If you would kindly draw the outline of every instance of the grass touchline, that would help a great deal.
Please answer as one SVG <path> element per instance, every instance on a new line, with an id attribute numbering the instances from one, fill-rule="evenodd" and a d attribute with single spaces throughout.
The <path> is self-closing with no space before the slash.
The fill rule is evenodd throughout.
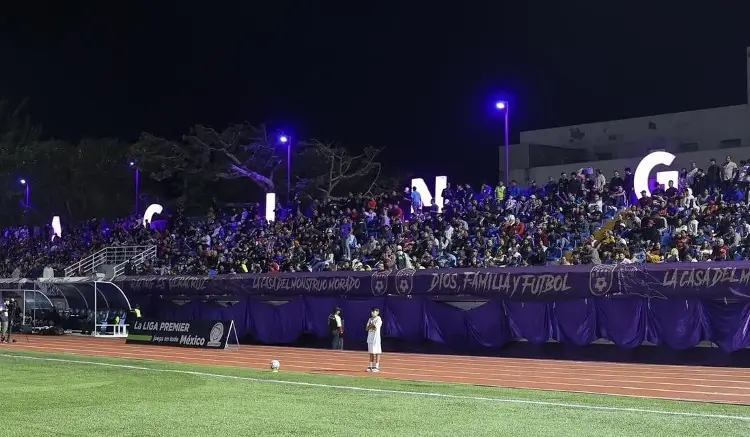
<path id="1" fill-rule="evenodd" d="M 744 416 L 696 413 L 636 408 L 588 405 L 546 401 L 537 401 L 518 399 L 457 395 L 438 393 L 383 389 L 307 382 L 257 378 L 186 370 L 170 369 L 160 369 L 142 366 L 60 358 L 38 357 L 17 354 L 0 354 L 2 358 L 21 359 L 98 366 L 133 370 L 192 375 L 209 378 L 238 380 L 250 382 L 278 384 L 341 390 L 424 397 L 493 402 L 508 404 L 518 404 L 588 410 L 637 413 L 673 416 L 750 421 L 750 416 Z"/>

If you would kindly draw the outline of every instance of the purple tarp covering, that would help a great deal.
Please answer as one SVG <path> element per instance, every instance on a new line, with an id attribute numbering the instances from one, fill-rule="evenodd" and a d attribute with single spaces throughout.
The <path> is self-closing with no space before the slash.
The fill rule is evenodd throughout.
<path id="1" fill-rule="evenodd" d="M 363 329 L 372 306 L 383 308 L 384 336 L 412 342 L 429 340 L 457 349 L 500 348 L 514 338 L 524 338 L 537 345 L 551 339 L 574 345 L 586 345 L 599 338 L 609 339 L 622 348 L 633 348 L 646 341 L 680 350 L 693 347 L 703 340 L 713 341 L 724 351 L 729 352 L 750 346 L 750 302 L 675 299 L 661 300 L 638 298 L 589 298 L 556 302 L 517 302 L 493 299 L 473 309 L 464 310 L 447 303 L 422 298 L 392 297 L 377 297 L 366 299 L 346 299 L 310 296 L 272 303 L 251 299 L 241 301 L 230 307 L 195 300 L 180 306 L 164 301 L 152 306 L 153 315 L 168 320 L 197 319 L 235 319 L 240 338 L 249 335 L 261 342 L 269 344 L 291 343 L 307 332 L 324 338 L 329 335 L 327 317 L 333 307 L 341 305 L 348 329 L 346 335 L 349 341 L 364 342 L 366 334 Z"/>

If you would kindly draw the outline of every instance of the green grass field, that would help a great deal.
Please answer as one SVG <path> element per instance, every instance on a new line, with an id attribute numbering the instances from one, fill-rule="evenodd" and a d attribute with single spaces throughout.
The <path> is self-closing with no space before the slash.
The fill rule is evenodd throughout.
<path id="1" fill-rule="evenodd" d="M 380 437 L 393 436 L 493 436 L 497 437 L 588 436 L 604 437 L 621 436 L 747 436 L 750 431 L 750 407 L 659 401 L 641 399 L 455 385 L 389 381 L 380 379 L 353 378 L 283 372 L 275 373 L 218 367 L 170 364 L 150 361 L 104 359 L 65 355 L 54 355 L 0 350 L 0 373 L 4 376 L 0 388 L 0 435 L 4 437 L 93 436 L 121 437 L 196 436 L 352 436 Z"/>

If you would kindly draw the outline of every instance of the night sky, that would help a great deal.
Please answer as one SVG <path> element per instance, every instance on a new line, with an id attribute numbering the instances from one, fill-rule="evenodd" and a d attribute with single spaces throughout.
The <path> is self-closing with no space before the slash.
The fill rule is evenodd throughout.
<path id="1" fill-rule="evenodd" d="M 602 2 L 500 2 L 447 2 L 441 7 L 439 2 L 303 2 L 211 2 L 154 0 L 145 2 L 73 2 L 22 2 L 22 10 L 4 10 L 0 22 L 0 95 L 18 99 L 29 97 L 32 113 L 48 135 L 71 139 L 83 136 L 114 136 L 132 140 L 142 131 L 177 137 L 198 122 L 218 127 L 245 120 L 289 132 L 296 137 L 336 140 L 343 144 L 387 146 L 387 168 L 393 170 L 415 169 L 426 176 L 440 173 L 475 182 L 493 182 L 497 171 L 497 147 L 503 140 L 501 116 L 491 109 L 497 97 L 511 100 L 511 142 L 523 130 L 745 103 L 745 48 L 750 44 L 749 7 L 700 7 L 702 3 L 664 2 L 682 7 L 601 7 Z"/>

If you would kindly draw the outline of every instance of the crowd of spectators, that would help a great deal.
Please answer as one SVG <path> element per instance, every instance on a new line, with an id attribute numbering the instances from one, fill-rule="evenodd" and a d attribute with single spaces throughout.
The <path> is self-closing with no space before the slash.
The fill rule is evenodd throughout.
<path id="1" fill-rule="evenodd" d="M 584 169 L 550 179 L 544 186 L 532 181 L 525 188 L 514 182 L 475 189 L 468 185 L 449 186 L 443 191 L 444 207 L 441 212 L 436 205 L 424 205 L 420 194 L 412 189 L 375 196 L 351 195 L 342 199 L 315 200 L 301 196 L 285 208 L 278 206 L 276 222 L 265 222 L 260 205 L 212 210 L 202 218 L 185 218 L 178 211 L 161 225 L 146 230 L 135 217 L 112 222 L 94 220 L 66 227 L 64 237 L 51 239 L 48 229 L 7 228 L 0 238 L 0 276 L 26 276 L 45 267 L 62 269 L 105 246 L 157 245 L 157 260 L 129 268 L 129 274 L 194 275 L 258 272 L 345 270 L 373 270 L 414 268 L 487 267 L 541 265 L 552 262 L 566 264 L 626 262 L 664 262 L 739 259 L 750 258 L 750 225 L 748 221 L 749 180 L 746 163 L 735 164 L 728 156 L 722 165 L 712 160 L 705 171 L 696 164 L 681 171 L 678 186 L 655 187 L 637 200 L 633 192 L 633 175 L 629 168 L 608 177 L 598 170 Z M 612 222 L 595 239 L 592 234 L 606 222 Z"/>
<path id="2" fill-rule="evenodd" d="M 750 212 L 748 206 L 750 202 L 750 162 L 734 162 L 729 155 L 720 164 L 712 158 L 705 169 L 693 162 L 690 169 L 681 169 L 677 186 L 670 182 L 667 187 L 654 184 L 650 196 L 643 192 L 638 200 L 619 214 L 612 230 L 607 230 L 599 241 L 587 241 L 575 252 L 571 262 L 684 262 L 741 260 L 750 259 Z M 633 190 L 632 173 L 627 171 L 622 184 L 625 190 Z M 621 183 L 615 176 L 609 183 L 617 185 Z"/>

